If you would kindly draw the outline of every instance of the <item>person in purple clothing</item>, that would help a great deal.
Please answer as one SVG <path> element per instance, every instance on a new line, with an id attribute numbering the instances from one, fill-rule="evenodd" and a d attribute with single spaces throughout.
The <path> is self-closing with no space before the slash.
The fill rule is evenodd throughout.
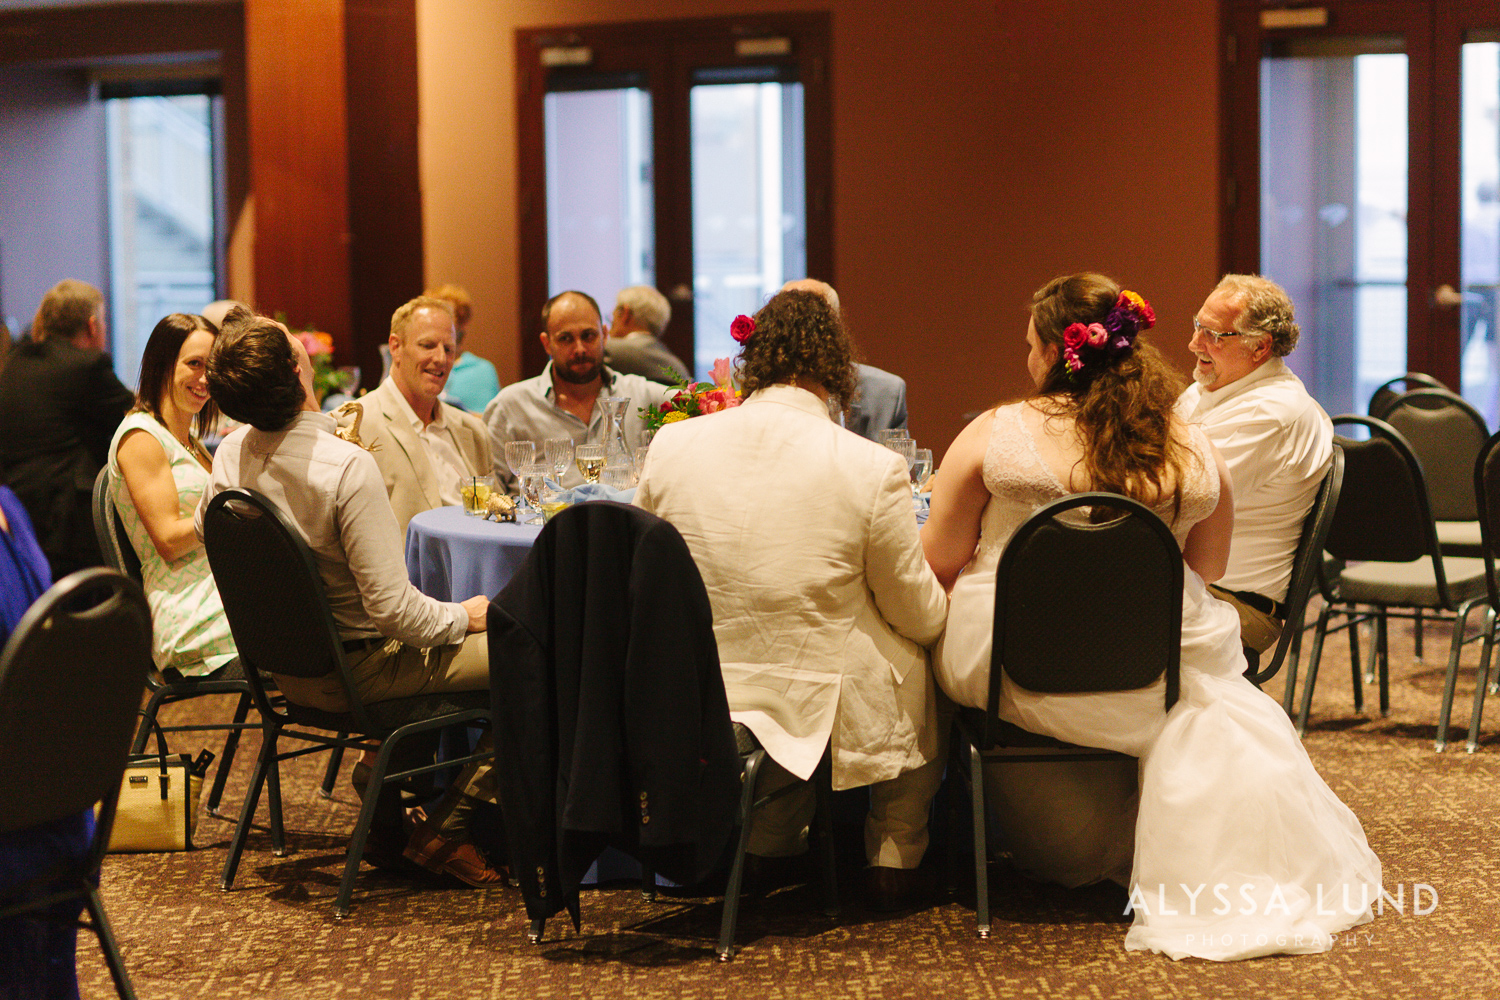
<path id="1" fill-rule="evenodd" d="M 73 899 L 40 912 L 0 920 L 0 1000 L 77 1000 L 76 955 L 77 919 L 83 907 L 82 899 Z M 52 584 L 49 564 L 38 543 L 24 507 L 10 488 L 0 485 L 0 650 L 5 646 L 24 613 Z M 80 857 L 88 851 L 94 832 L 93 810 L 86 810 L 58 821 L 17 831 L 0 832 L 0 896 L 58 859 Z"/>

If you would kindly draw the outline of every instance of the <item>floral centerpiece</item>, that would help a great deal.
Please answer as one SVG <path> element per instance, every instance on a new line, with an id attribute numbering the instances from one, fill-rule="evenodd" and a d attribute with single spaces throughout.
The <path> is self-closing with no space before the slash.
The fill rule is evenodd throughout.
<path id="1" fill-rule="evenodd" d="M 717 359 L 711 373 L 712 381 L 694 383 L 688 380 L 677 384 L 677 392 L 656 407 L 639 407 L 640 415 L 647 428 L 654 431 L 667 424 L 737 406 L 742 402 L 740 394 L 733 384 L 733 375 L 730 358 Z"/>
<path id="2" fill-rule="evenodd" d="M 333 364 L 333 339 L 329 333 L 308 329 L 295 334 L 306 350 L 313 365 L 313 384 L 319 403 L 331 392 L 349 392 L 354 388 L 355 378 L 353 370 L 345 368 L 336 368 Z M 285 319 L 278 315 L 278 320 L 286 325 Z"/>

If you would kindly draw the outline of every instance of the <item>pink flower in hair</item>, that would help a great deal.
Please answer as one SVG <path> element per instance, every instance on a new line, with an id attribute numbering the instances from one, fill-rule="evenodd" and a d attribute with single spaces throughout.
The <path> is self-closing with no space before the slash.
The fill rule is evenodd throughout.
<path id="1" fill-rule="evenodd" d="M 1066 349 L 1073 350 L 1087 342 L 1088 336 L 1088 329 L 1083 323 L 1072 323 L 1063 332 L 1063 342 Z"/>
<path id="2" fill-rule="evenodd" d="M 1109 333 L 1101 323 L 1090 323 L 1087 328 L 1088 333 L 1087 342 L 1090 346 L 1098 348 L 1104 346 L 1108 339 Z"/>

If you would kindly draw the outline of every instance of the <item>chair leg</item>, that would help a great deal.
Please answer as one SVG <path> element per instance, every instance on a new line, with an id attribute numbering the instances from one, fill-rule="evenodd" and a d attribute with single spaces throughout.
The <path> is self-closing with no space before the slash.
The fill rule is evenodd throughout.
<path id="1" fill-rule="evenodd" d="M 735 951 L 734 942 L 744 870 L 753 820 L 753 810 L 756 779 L 765 755 L 764 750 L 758 750 L 745 761 L 742 777 L 743 784 L 740 807 L 741 832 L 727 882 L 719 941 L 716 950 L 719 961 L 731 961 Z"/>
<path id="2" fill-rule="evenodd" d="M 837 858 L 833 832 L 831 789 L 831 760 L 827 772 L 814 776 L 816 804 L 816 820 L 822 845 L 824 873 L 822 881 L 823 911 L 827 916 L 836 917 L 840 912 L 837 878 Z"/>
<path id="3" fill-rule="evenodd" d="M 1445 750 L 1455 691 L 1458 668 L 1468 616 L 1474 605 L 1467 603 L 1459 609 L 1454 621 L 1454 626 L 1435 743 L 1435 751 L 1440 753 Z M 1487 666 L 1482 666 L 1476 685 L 1479 691 L 1483 691 Z M 1471 713 L 1471 745 L 1473 740 L 1475 714 Z M 1487 658 L 1488 650 L 1487 644 L 1481 658 Z"/>
<path id="4" fill-rule="evenodd" d="M 539 918 L 530 921 L 528 928 L 528 942 L 535 945 L 540 943 L 544 932 L 545 918 Z"/>
<path id="5" fill-rule="evenodd" d="M 1291 639 L 1281 672 L 1283 679 L 1284 690 L 1282 699 L 1284 708 L 1293 703 L 1298 675 L 1300 646 L 1302 634 L 1300 628 Z M 1292 713 L 1287 709 L 1287 715 Z"/>
<path id="6" fill-rule="evenodd" d="M 988 939 L 991 931 L 988 885 L 988 859 L 984 785 L 983 780 L 983 760 L 977 748 L 969 744 L 969 774 L 971 790 L 972 830 L 974 841 L 974 854 L 976 901 L 976 934 L 981 939 Z"/>
<path id="7" fill-rule="evenodd" d="M 267 789 L 269 812 L 269 823 L 271 835 L 273 856 L 282 857 L 286 854 L 285 836 L 283 824 L 279 774 L 279 759 L 272 758 L 267 776 Z"/>
<path id="8" fill-rule="evenodd" d="M 242 730 L 251 705 L 251 696 L 245 692 L 240 697 L 232 722 L 234 726 L 227 734 L 206 806 L 209 815 L 218 815 L 218 809 L 226 782 L 236 756 Z"/>
<path id="9" fill-rule="evenodd" d="M 1423 662 L 1423 634 L 1424 630 L 1423 609 L 1416 607 L 1414 618 L 1414 660 L 1418 663 Z"/>
<path id="10" fill-rule="evenodd" d="M 1489 679 L 1490 662 L 1495 640 L 1496 612 L 1493 608 L 1486 610 L 1485 632 L 1480 662 L 1476 679 L 1476 687 L 1465 752 L 1472 753 L 1476 751 L 1479 728 L 1481 723 L 1484 701 Z"/>
<path id="11" fill-rule="evenodd" d="M 383 741 L 375 759 L 358 818 L 351 835 L 344 870 L 335 904 L 335 916 L 341 919 L 347 916 L 354 882 L 383 785 L 393 751 L 399 742 L 399 736 Z"/>
<path id="12" fill-rule="evenodd" d="M 1308 718 L 1323 646 L 1326 636 L 1329 620 L 1333 612 L 1332 605 L 1325 605 L 1320 612 L 1309 657 L 1300 711 L 1297 716 L 1297 730 L 1299 737 L 1305 736 Z M 1284 709 L 1291 715 L 1292 692 L 1288 689 L 1285 699 Z M 1348 627 L 1352 630 L 1356 627 L 1351 620 Z"/>
<path id="13" fill-rule="evenodd" d="M 257 807 L 262 787 L 266 782 L 268 772 L 274 767 L 279 727 L 268 721 L 263 728 L 262 745 L 255 770 L 242 805 L 241 814 L 227 854 L 220 887 L 227 891 L 232 887 L 246 839 Z"/>
<path id="14" fill-rule="evenodd" d="M 1374 666 L 1377 643 L 1373 619 L 1370 619 L 1369 629 L 1370 633 L 1369 655 L 1365 660 L 1366 666 L 1362 672 L 1363 682 L 1368 684 L 1375 682 Z M 1350 635 L 1350 653 L 1352 662 L 1358 662 L 1362 654 L 1359 645 L 1359 632 L 1356 628 Z"/>
<path id="15" fill-rule="evenodd" d="M 84 900 L 92 921 L 92 928 L 99 939 L 101 950 L 114 983 L 116 991 L 121 1000 L 136 1000 L 136 995 L 123 963 L 111 926 L 105 914 L 103 904 L 97 890 L 90 886 Z"/>
<path id="16" fill-rule="evenodd" d="M 151 727 L 156 718 L 162 703 L 172 692 L 169 687 L 163 686 L 155 689 L 142 713 L 142 717 L 130 750 L 131 755 L 142 753 L 152 731 Z"/>
<path id="17" fill-rule="evenodd" d="M 1378 620 L 1379 652 L 1378 659 L 1375 665 L 1378 669 L 1379 689 L 1378 693 L 1380 713 L 1382 717 L 1389 717 L 1389 649 L 1388 620 L 1383 609 Z"/>
<path id="18" fill-rule="evenodd" d="M 335 746 L 330 754 L 324 777 L 319 793 L 325 799 L 331 798 L 343 757 L 344 751 L 344 746 Z M 348 735 L 340 733 L 340 739 Z"/>
<path id="19" fill-rule="evenodd" d="M 645 864 L 641 864 L 641 894 L 644 901 L 654 902 L 657 896 L 656 873 L 651 867 Z"/>

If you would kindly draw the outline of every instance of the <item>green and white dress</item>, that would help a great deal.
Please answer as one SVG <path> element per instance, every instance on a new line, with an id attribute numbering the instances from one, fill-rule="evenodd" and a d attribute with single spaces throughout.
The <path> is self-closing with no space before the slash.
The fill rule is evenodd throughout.
<path id="1" fill-rule="evenodd" d="M 118 465 L 118 448 L 125 434 L 137 429 L 151 434 L 164 448 L 177 489 L 179 517 L 192 518 L 209 480 L 209 473 L 185 446 L 149 413 L 138 411 L 128 414 L 117 429 L 109 449 L 110 490 L 129 540 L 141 562 L 144 588 L 153 617 L 153 659 L 159 669 L 174 668 L 188 676 L 204 675 L 218 669 L 237 655 L 205 551 L 201 546 L 168 563 L 161 558 L 134 506 Z"/>

